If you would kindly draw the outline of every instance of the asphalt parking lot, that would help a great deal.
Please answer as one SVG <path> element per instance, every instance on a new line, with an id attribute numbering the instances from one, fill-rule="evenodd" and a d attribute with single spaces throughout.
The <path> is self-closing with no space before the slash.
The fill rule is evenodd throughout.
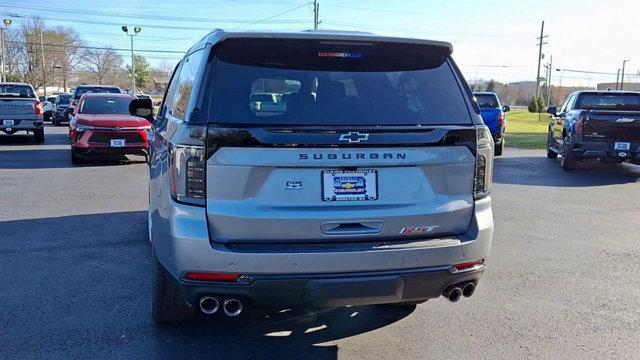
<path id="1" fill-rule="evenodd" d="M 400 309 L 380 306 L 328 309 L 315 312 L 247 313 L 236 319 L 219 316 L 172 326 L 155 326 L 150 317 L 151 263 L 146 223 L 147 191 L 147 167 L 143 162 L 107 163 L 78 166 L 71 165 L 65 127 L 48 127 L 45 145 L 34 145 L 30 137 L 0 137 L 0 338 L 0 358 L 149 358 L 168 357 L 345 359 L 556 358 L 640 358 L 640 167 L 631 165 L 589 164 L 572 173 L 562 172 L 557 161 L 545 159 L 543 151 L 507 149 L 505 156 L 496 160 L 493 191 L 495 232 L 488 268 L 474 297 L 452 304 L 440 298 L 414 308 Z"/>

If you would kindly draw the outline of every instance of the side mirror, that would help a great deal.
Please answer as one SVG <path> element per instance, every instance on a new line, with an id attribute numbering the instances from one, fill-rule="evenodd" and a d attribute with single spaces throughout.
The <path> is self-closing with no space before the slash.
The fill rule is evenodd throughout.
<path id="1" fill-rule="evenodd" d="M 548 107 L 546 112 L 555 116 L 556 114 L 557 116 L 557 107 L 555 106 L 551 106 L 553 107 Z"/>
<path id="2" fill-rule="evenodd" d="M 70 115 L 74 115 L 75 111 L 76 110 L 72 107 L 69 107 L 68 110 L 68 114 Z"/>
<path id="3" fill-rule="evenodd" d="M 132 99 L 129 105 L 129 113 L 134 116 L 142 117 L 146 119 L 151 122 L 153 122 L 153 105 L 151 99 Z"/>
<path id="4" fill-rule="evenodd" d="M 510 107 L 506 105 L 505 104 L 502 108 L 503 113 L 504 112 L 508 112 L 510 111 Z"/>

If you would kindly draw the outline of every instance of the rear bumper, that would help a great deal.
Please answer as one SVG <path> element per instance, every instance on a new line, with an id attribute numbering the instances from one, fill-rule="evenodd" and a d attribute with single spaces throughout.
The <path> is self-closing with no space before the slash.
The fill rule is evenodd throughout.
<path id="1" fill-rule="evenodd" d="M 74 147 L 74 148 L 79 156 L 119 155 L 135 155 L 148 156 L 148 147 L 120 147 L 116 148 L 106 147 L 94 147 L 78 148 Z"/>
<path id="2" fill-rule="evenodd" d="M 36 130 L 43 129 L 43 118 L 38 118 L 36 119 L 30 119 L 14 120 L 14 125 L 4 125 L 2 120 L 0 120 L 0 131 L 1 131 L 7 134 L 12 134 L 19 131 L 31 131 Z"/>
<path id="3" fill-rule="evenodd" d="M 444 238 L 415 240 L 401 243 L 380 242 L 369 246 L 344 244 L 337 247 L 308 250 L 303 245 L 297 248 L 240 250 L 219 246 L 212 246 L 209 238 L 206 209 L 177 203 L 170 199 L 167 208 L 158 207 L 152 202 L 149 214 L 153 247 L 158 259 L 179 284 L 187 299 L 191 302 L 203 294 L 240 296 L 260 304 L 309 304 L 332 306 L 348 302 L 352 305 L 372 303 L 390 303 L 415 299 L 425 299 L 439 296 L 447 286 L 459 282 L 479 279 L 481 271 L 454 275 L 447 272 L 453 264 L 487 258 L 492 240 L 493 222 L 490 197 L 476 202 L 474 213 L 469 229 L 464 234 Z M 244 274 L 255 281 L 251 284 L 216 284 L 188 281 L 184 279 L 185 273 L 194 271 Z M 362 296 L 354 298 L 348 287 L 358 288 Z M 343 288 L 346 295 L 335 296 L 327 294 L 340 292 Z"/>
<path id="4" fill-rule="evenodd" d="M 630 143 L 630 150 L 615 150 L 615 142 L 603 141 L 601 142 L 590 142 L 574 143 L 572 151 L 576 158 L 581 161 L 623 162 L 628 162 L 636 164 L 640 164 L 640 143 Z"/>
<path id="5" fill-rule="evenodd" d="M 196 304 L 204 295 L 236 298 L 252 308 L 264 308 L 327 307 L 353 305 L 363 305 L 384 304 L 423 300 L 439 297 L 449 286 L 469 282 L 478 283 L 483 269 L 457 274 L 451 274 L 446 267 L 372 273 L 346 274 L 292 275 L 254 275 L 251 282 L 246 284 L 231 284 L 178 281 L 183 296 L 189 305 Z"/>

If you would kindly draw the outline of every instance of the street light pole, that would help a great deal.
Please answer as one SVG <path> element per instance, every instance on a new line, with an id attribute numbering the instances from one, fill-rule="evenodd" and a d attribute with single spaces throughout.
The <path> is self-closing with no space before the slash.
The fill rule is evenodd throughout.
<path id="1" fill-rule="evenodd" d="M 616 85 L 615 90 L 618 90 L 619 81 L 620 73 L 621 69 L 620 68 L 618 69 L 617 70 Z"/>
<path id="2" fill-rule="evenodd" d="M 622 69 L 620 85 L 620 90 L 623 90 L 624 82 L 625 68 L 626 62 L 628 62 L 631 60 L 624 60 L 623 62 Z"/>
<path id="3" fill-rule="evenodd" d="M 0 63 L 0 81 L 5 82 L 6 82 L 5 65 L 5 60 L 4 37 L 4 31 L 10 24 L 11 26 L 12 20 L 10 19 L 3 19 L 3 24 L 0 28 L 0 54 L 1 58 Z"/>
<path id="4" fill-rule="evenodd" d="M 135 69 L 134 48 L 134 44 L 133 37 L 139 35 L 137 34 L 141 32 L 141 27 L 134 27 L 133 32 L 133 34 L 130 34 L 127 26 L 122 26 L 121 28 L 123 32 L 130 37 L 131 45 L 131 67 L 132 89 L 132 94 L 135 94 L 136 90 L 135 77 Z"/>

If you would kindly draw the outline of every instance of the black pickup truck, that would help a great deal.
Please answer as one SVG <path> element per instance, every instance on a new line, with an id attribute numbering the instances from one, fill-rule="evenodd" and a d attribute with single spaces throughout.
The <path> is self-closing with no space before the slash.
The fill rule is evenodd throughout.
<path id="1" fill-rule="evenodd" d="M 566 170 L 573 170 L 580 161 L 625 162 L 640 164 L 640 92 L 606 91 L 578 91 L 569 95 L 560 109 L 551 106 L 548 111 L 551 115 L 548 132 L 548 143 L 547 158 L 555 158 L 561 154 L 561 167 Z"/>

